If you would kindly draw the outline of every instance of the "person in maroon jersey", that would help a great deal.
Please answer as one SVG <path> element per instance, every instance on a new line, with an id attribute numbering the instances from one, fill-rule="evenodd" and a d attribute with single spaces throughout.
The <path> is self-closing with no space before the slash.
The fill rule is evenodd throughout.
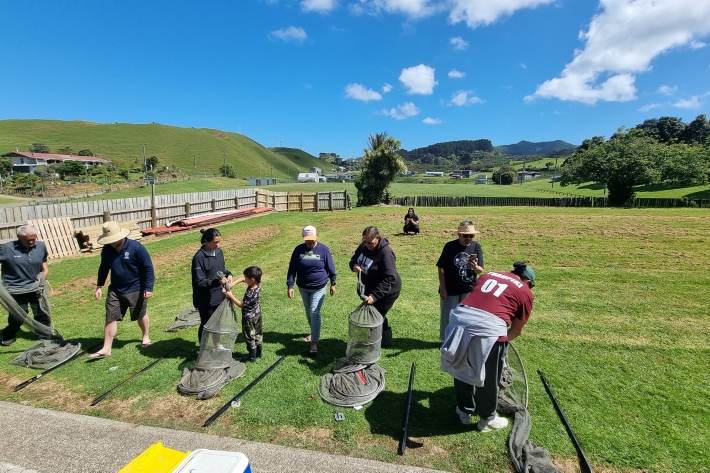
<path id="1" fill-rule="evenodd" d="M 520 335 L 532 312 L 534 297 L 531 290 L 535 283 L 535 272 L 524 263 L 516 262 L 511 272 L 489 272 L 481 275 L 471 293 L 452 311 L 441 350 L 441 369 L 454 377 L 454 385 L 457 403 L 456 411 L 462 424 L 472 424 L 471 415 L 476 413 L 481 417 L 476 427 L 483 432 L 504 428 L 508 425 L 508 420 L 496 414 L 499 384 L 509 341 Z"/>

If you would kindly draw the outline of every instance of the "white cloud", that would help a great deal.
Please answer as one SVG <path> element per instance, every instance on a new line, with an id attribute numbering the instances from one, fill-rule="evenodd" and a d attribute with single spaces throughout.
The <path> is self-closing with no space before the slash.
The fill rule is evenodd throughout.
<path id="1" fill-rule="evenodd" d="M 435 69 L 421 63 L 420 65 L 403 69 L 399 77 L 399 79 L 407 89 L 408 94 L 432 95 L 434 87 L 439 84 L 435 79 Z"/>
<path id="2" fill-rule="evenodd" d="M 459 79 L 465 77 L 466 74 L 455 69 L 453 69 L 448 73 L 448 77 L 456 79 Z"/>
<path id="3" fill-rule="evenodd" d="M 320 13 L 327 13 L 332 10 L 337 6 L 335 0 L 301 0 L 301 6 L 302 10 L 308 12 L 312 11 Z"/>
<path id="4" fill-rule="evenodd" d="M 452 0 L 453 8 L 449 16 L 450 21 L 455 24 L 463 21 L 471 28 L 475 28 L 482 25 L 487 25 L 492 23 L 504 16 L 510 16 L 517 10 L 525 8 L 534 8 L 542 5 L 554 3 L 557 0 L 493 0 L 489 1 L 475 0 Z"/>
<path id="5" fill-rule="evenodd" d="M 693 49 L 698 49 L 702 48 L 706 46 L 706 43 L 705 43 L 701 41 L 693 40 L 689 45 L 690 48 Z"/>
<path id="6" fill-rule="evenodd" d="M 279 39 L 286 42 L 292 41 L 302 43 L 307 38 L 307 34 L 303 28 L 291 26 L 287 28 L 284 28 L 270 32 L 269 37 L 271 39 Z"/>
<path id="7" fill-rule="evenodd" d="M 349 7 L 351 12 L 358 15 L 366 14 L 376 16 L 383 13 L 398 14 L 403 14 L 409 17 L 416 18 L 423 18 L 431 15 L 444 8 L 445 4 L 440 4 L 427 0 L 358 0 L 357 2 L 351 3 Z"/>
<path id="8" fill-rule="evenodd" d="M 636 98 L 635 74 L 649 70 L 652 58 L 673 48 L 691 44 L 696 37 L 701 37 L 710 33 L 710 2 L 693 0 L 600 0 L 601 11 L 592 18 L 588 30 L 580 32 L 580 39 L 586 42 L 584 49 L 575 51 L 575 57 L 564 69 L 559 77 L 548 80 L 539 86 L 534 94 L 524 98 L 529 101 L 537 98 L 552 98 L 594 104 L 598 101 L 628 101 Z"/>
<path id="9" fill-rule="evenodd" d="M 527 69 L 527 67 L 525 63 L 519 63 L 518 66 L 519 67 L 522 69 Z"/>
<path id="10" fill-rule="evenodd" d="M 388 83 L 385 83 L 382 88 L 383 93 L 387 93 L 391 91 L 393 88 L 393 86 Z"/>
<path id="11" fill-rule="evenodd" d="M 695 109 L 700 108 L 701 104 L 700 99 L 696 96 L 694 96 L 689 99 L 682 99 L 673 104 L 674 107 L 680 108 L 691 109 Z"/>
<path id="12" fill-rule="evenodd" d="M 379 112 L 380 114 L 390 116 L 398 120 L 401 120 L 418 115 L 421 111 L 411 102 L 407 102 L 402 105 L 399 105 L 395 108 L 388 110 L 384 109 Z"/>
<path id="13" fill-rule="evenodd" d="M 450 42 L 456 50 L 465 50 L 469 47 L 469 43 L 462 38 L 460 37 L 451 37 Z"/>
<path id="14" fill-rule="evenodd" d="M 671 87 L 671 86 L 662 85 L 658 88 L 658 92 L 665 95 L 670 95 L 674 94 L 677 90 L 677 86 L 675 86 Z"/>
<path id="15" fill-rule="evenodd" d="M 347 85 L 345 89 L 346 97 L 366 102 L 373 100 L 381 100 L 382 98 L 381 94 L 373 90 L 367 88 L 360 84 L 352 83 Z"/>
<path id="16" fill-rule="evenodd" d="M 428 117 L 421 121 L 424 122 L 422 123 L 434 125 L 443 123 L 442 122 L 442 120 L 437 118 Z"/>
<path id="17" fill-rule="evenodd" d="M 644 107 L 639 108 L 639 111 L 646 112 L 656 108 L 658 108 L 662 106 L 662 104 L 656 103 L 651 103 L 649 104 L 642 106 Z"/>
<path id="18" fill-rule="evenodd" d="M 460 106 L 466 106 L 485 102 L 484 100 L 474 95 L 472 91 L 458 91 L 453 94 L 449 105 Z"/>

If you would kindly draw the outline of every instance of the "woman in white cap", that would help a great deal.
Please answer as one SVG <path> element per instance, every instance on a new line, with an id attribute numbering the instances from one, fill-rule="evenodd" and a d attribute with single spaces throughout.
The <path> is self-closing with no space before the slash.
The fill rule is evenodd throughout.
<path id="1" fill-rule="evenodd" d="M 440 341 L 444 342 L 445 330 L 449 322 L 449 314 L 470 292 L 475 285 L 478 275 L 484 271 L 484 265 L 482 248 L 478 242 L 473 240 L 474 236 L 479 233 L 475 228 L 472 221 L 467 220 L 460 223 L 457 232 L 458 238 L 446 243 L 436 264 L 438 269 L 440 304 Z"/>
<path id="2" fill-rule="evenodd" d="M 336 295 L 336 279 L 337 275 L 333 258 L 330 249 L 322 243 L 318 242 L 318 236 L 316 227 L 310 225 L 303 228 L 302 233 L 303 243 L 298 245 L 292 253 L 287 274 L 287 292 L 289 299 L 294 299 L 294 283 L 299 289 L 310 329 L 310 333 L 305 339 L 311 343 L 309 355 L 315 357 L 318 353 L 318 346 L 322 324 L 321 311 L 322 305 L 325 298 L 327 284 L 330 279 L 330 296 Z"/>

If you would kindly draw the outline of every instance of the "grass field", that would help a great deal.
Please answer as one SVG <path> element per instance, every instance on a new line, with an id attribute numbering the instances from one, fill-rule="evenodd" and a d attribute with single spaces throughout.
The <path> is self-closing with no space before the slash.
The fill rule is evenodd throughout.
<path id="1" fill-rule="evenodd" d="M 404 179 L 393 183 L 390 187 L 391 194 L 396 197 L 411 196 L 447 196 L 534 197 L 538 198 L 562 196 L 546 192 L 551 191 L 564 194 L 601 197 L 605 196 L 603 186 L 589 182 L 578 186 L 561 187 L 557 182 L 553 188 L 549 179 L 541 179 L 508 186 L 486 185 L 475 185 L 472 180 L 456 180 L 437 178 L 420 178 L 415 182 L 408 182 L 412 179 Z M 157 195 L 208 191 L 248 187 L 248 181 L 242 179 L 214 178 L 207 177 L 158 185 L 154 186 Z M 704 186 L 685 188 L 672 188 L 667 186 L 658 185 L 654 186 L 640 186 L 637 191 L 637 197 L 653 197 L 703 199 L 710 199 L 710 187 Z M 306 183 L 291 182 L 262 187 L 265 189 L 284 192 L 305 192 L 345 190 L 352 194 L 355 204 L 357 192 L 353 182 Z M 140 188 L 133 188 L 116 191 L 89 198 L 93 200 L 127 198 L 141 196 L 149 196 L 151 191 L 150 186 Z"/>
<path id="2" fill-rule="evenodd" d="M 534 315 L 516 345 L 527 368 L 530 386 L 531 440 L 547 448 L 563 471 L 576 471 L 576 454 L 534 370 L 543 369 L 596 472 L 709 472 L 710 416 L 710 340 L 709 254 L 710 216 L 706 210 L 547 209 L 539 208 L 460 208 L 421 212 L 423 235 L 406 237 L 399 235 L 404 208 L 385 207 L 321 214 L 279 213 L 221 226 L 228 269 L 238 272 L 254 263 L 264 268 L 263 295 L 265 358 L 223 389 L 220 396 L 203 402 L 179 396 L 175 390 L 183 368 L 195 364 L 197 328 L 171 334 L 163 331 L 181 309 L 191 304 L 190 259 L 199 246 L 198 232 L 145 242 L 156 266 L 157 281 L 150 309 L 154 346 L 139 353 L 140 333 L 136 323 L 122 322 L 112 358 L 92 363 L 76 361 L 16 393 L 11 388 L 37 373 L 7 364 L 33 342 L 26 331 L 11 348 L 0 347 L 0 399 L 137 423 L 198 431 L 205 420 L 281 355 L 288 355 L 283 363 L 242 399 L 242 408 L 230 410 L 208 430 L 222 435 L 459 472 L 510 471 L 505 431 L 482 435 L 458 423 L 451 377 L 439 370 L 436 259 L 460 220 L 472 218 L 479 229 L 487 270 L 508 270 L 515 259 L 528 260 L 538 274 Z M 385 392 L 361 411 L 345 409 L 345 422 L 334 422 L 335 408 L 321 401 L 316 391 L 319 380 L 346 351 L 347 314 L 358 305 L 354 275 L 346 267 L 364 227 L 376 223 L 391 242 L 404 283 L 402 294 L 388 316 L 393 327 L 395 348 L 384 350 L 379 364 L 387 370 Z M 300 300 L 286 298 L 285 275 L 292 248 L 301 242 L 300 228 L 314 223 L 334 255 L 339 273 L 337 295 L 326 300 L 319 358 L 305 358 L 307 325 Z M 63 335 L 93 347 L 102 337 L 103 303 L 92 298 L 99 257 L 87 256 L 50 263 L 54 323 Z M 412 360 L 418 363 L 409 436 L 421 445 L 400 457 L 395 454 Z M 175 347 L 180 350 L 91 408 L 90 401 Z"/>

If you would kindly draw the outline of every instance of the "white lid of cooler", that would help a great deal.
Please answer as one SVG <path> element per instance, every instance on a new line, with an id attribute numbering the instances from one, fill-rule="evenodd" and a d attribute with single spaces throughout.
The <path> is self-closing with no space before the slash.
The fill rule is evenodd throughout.
<path id="1" fill-rule="evenodd" d="M 249 462 L 247 457 L 242 453 L 238 452 L 222 451 L 203 449 L 197 449 L 185 458 L 172 473 L 242 473 L 249 470 Z"/>

